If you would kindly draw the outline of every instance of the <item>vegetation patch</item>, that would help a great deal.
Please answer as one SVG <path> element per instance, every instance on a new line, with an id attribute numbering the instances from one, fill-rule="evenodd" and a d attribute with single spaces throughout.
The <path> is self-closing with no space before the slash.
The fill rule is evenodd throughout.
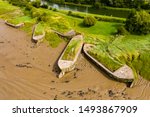
<path id="1" fill-rule="evenodd" d="M 86 26 L 91 27 L 89 26 L 94 26 L 96 23 L 96 19 L 94 17 L 90 16 L 86 16 L 85 18 L 84 16 L 83 24 Z"/>
<path id="2" fill-rule="evenodd" d="M 150 55 L 150 40 L 149 42 L 150 35 L 136 36 L 138 35 L 128 35 L 124 36 L 121 36 L 113 41 L 107 48 L 107 51 L 114 59 L 123 64 L 127 64 L 128 65 L 134 70 L 135 70 L 136 74 L 139 74 L 145 78 L 149 79 L 148 74 L 150 74 L 149 70 L 147 69 L 150 69 L 150 64 L 148 64 L 150 61 L 149 59 Z"/>
<path id="3" fill-rule="evenodd" d="M 94 17 L 96 20 L 100 21 L 113 22 L 123 23 L 127 20 L 125 18 L 121 18 L 110 16 L 99 15 L 93 14 L 88 13 L 88 16 Z M 68 11 L 69 12 L 61 10 L 60 10 L 58 11 L 65 14 L 69 14 L 67 15 L 79 18 L 83 18 L 82 19 L 87 16 L 87 13 L 76 12 L 72 12 Z"/>
<path id="4" fill-rule="evenodd" d="M 117 70 L 118 69 L 122 66 L 122 62 L 121 64 L 119 61 L 117 61 L 110 55 L 109 54 L 107 51 L 106 47 L 107 48 L 106 44 L 107 45 L 106 43 L 99 43 L 99 44 L 95 46 L 95 47 L 88 51 L 89 54 L 101 63 L 111 71 L 112 71 L 112 72 Z"/>
<path id="5" fill-rule="evenodd" d="M 67 47 L 62 57 L 62 61 L 63 60 L 73 61 L 74 60 L 76 55 L 79 50 L 80 46 L 82 42 L 82 40 L 76 39 L 72 40 L 71 41 Z"/>
<path id="6" fill-rule="evenodd" d="M 0 15 L 7 13 L 12 12 L 18 9 L 18 7 L 13 6 L 6 1 L 0 0 Z"/>
<path id="7" fill-rule="evenodd" d="M 139 35 L 144 34 L 149 34 L 150 32 L 150 14 L 145 11 L 137 11 L 139 12 L 135 11 L 132 11 L 132 12 L 129 16 L 126 22 L 126 28 L 129 32 L 137 34 L 141 34 Z"/>
<path id="8" fill-rule="evenodd" d="M 37 24 L 34 32 L 34 36 L 43 35 L 43 34 L 45 31 L 45 27 L 43 23 L 41 22 Z"/>
<path id="9" fill-rule="evenodd" d="M 63 40 L 56 34 L 49 30 L 48 32 L 47 30 L 45 37 L 46 41 L 48 41 L 49 45 L 54 48 L 56 48 Z"/>
<path id="10" fill-rule="evenodd" d="M 30 22 L 32 20 L 31 17 L 27 16 L 23 16 L 21 17 L 17 17 L 12 19 L 6 20 L 10 23 L 16 25 L 21 23 Z"/>

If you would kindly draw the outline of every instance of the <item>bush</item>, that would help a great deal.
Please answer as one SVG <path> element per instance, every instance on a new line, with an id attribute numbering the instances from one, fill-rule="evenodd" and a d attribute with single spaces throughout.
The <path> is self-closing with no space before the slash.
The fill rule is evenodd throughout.
<path id="1" fill-rule="evenodd" d="M 57 8 L 54 8 L 53 11 L 57 11 Z"/>
<path id="2" fill-rule="evenodd" d="M 11 5 L 20 6 L 26 6 L 27 2 L 26 0 L 9 0 L 9 3 L 13 4 Z"/>
<path id="3" fill-rule="evenodd" d="M 86 16 L 85 18 L 84 16 L 83 24 L 86 26 L 94 26 L 96 23 L 96 19 L 94 17 L 90 16 Z"/>
<path id="4" fill-rule="evenodd" d="M 108 16 L 97 15 L 93 15 L 91 16 L 95 17 L 96 20 L 101 21 L 111 22 L 124 23 L 126 22 L 126 19 L 125 18 L 121 18 Z M 83 13 L 79 13 L 75 12 L 69 13 L 69 10 L 67 14 L 74 17 L 81 18 L 83 19 L 85 16 L 85 14 Z"/>
<path id="5" fill-rule="evenodd" d="M 32 8 L 31 13 L 32 18 L 35 18 L 40 16 L 41 15 L 43 14 L 38 10 L 37 10 L 34 8 Z"/>
<path id="6" fill-rule="evenodd" d="M 123 18 L 120 18 L 107 16 L 95 16 L 95 18 L 99 21 L 113 22 L 121 23 L 125 23 L 127 21 Z"/>
<path id="7" fill-rule="evenodd" d="M 48 9 L 48 5 L 46 4 L 41 5 L 42 8 Z"/>
<path id="8" fill-rule="evenodd" d="M 25 9 L 30 11 L 31 9 L 32 11 L 33 6 L 32 5 L 28 3 L 29 4 L 27 4 Z"/>
<path id="9" fill-rule="evenodd" d="M 117 34 L 121 35 L 125 35 L 129 34 L 127 30 L 126 30 L 124 26 L 120 26 L 117 31 Z"/>
<path id="10" fill-rule="evenodd" d="M 45 12 L 41 12 L 40 10 L 33 8 L 32 7 L 31 14 L 32 18 L 37 18 L 38 23 L 40 21 L 48 21 L 48 16 Z"/>
<path id="11" fill-rule="evenodd" d="M 45 13 L 44 13 L 39 17 L 39 21 L 44 21 L 44 22 L 48 21 L 49 18 L 47 14 Z"/>
<path id="12" fill-rule="evenodd" d="M 39 8 L 41 3 L 40 0 L 34 0 L 36 1 L 32 1 L 32 5 L 37 8 Z"/>
<path id="13" fill-rule="evenodd" d="M 149 34 L 150 32 L 150 13 L 149 15 L 146 11 L 142 11 L 136 12 L 138 11 L 132 11 L 130 15 L 128 17 L 126 23 L 126 29 L 131 33 L 141 34 L 139 35 L 143 34 Z"/>
<path id="14" fill-rule="evenodd" d="M 68 15 L 71 16 L 72 15 L 72 11 L 68 11 Z"/>
<path id="15" fill-rule="evenodd" d="M 94 8 L 98 9 L 102 6 L 100 2 L 95 2 L 94 7 Z"/>
<path id="16" fill-rule="evenodd" d="M 50 7 L 47 9 L 51 10 L 54 8 Z"/>

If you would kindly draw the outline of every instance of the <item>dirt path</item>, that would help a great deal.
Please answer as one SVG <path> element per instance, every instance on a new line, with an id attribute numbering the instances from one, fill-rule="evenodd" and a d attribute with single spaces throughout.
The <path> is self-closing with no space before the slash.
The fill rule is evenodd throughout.
<path id="1" fill-rule="evenodd" d="M 0 20 L 0 99 L 150 99 L 150 83 L 146 81 L 142 81 L 139 87 L 130 88 L 126 88 L 125 84 L 113 81 L 109 79 L 104 75 L 91 63 L 85 59 L 83 55 L 80 55 L 77 65 L 76 70 L 67 74 L 64 78 L 58 79 L 56 76 L 59 72 L 57 65 L 56 67 L 56 62 L 65 46 L 65 41 L 56 48 L 51 48 L 45 43 L 40 44 L 38 47 L 34 47 L 34 45 L 31 41 L 31 38 L 27 34 L 23 32 L 5 25 L 4 21 Z"/>

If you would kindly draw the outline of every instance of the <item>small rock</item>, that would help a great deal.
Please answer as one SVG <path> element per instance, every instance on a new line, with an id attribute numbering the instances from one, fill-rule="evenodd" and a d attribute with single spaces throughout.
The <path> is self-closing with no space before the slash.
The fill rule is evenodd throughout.
<path id="1" fill-rule="evenodd" d="M 55 83 L 56 82 L 52 80 L 51 83 Z"/>
<path id="2" fill-rule="evenodd" d="M 54 100 L 57 100 L 58 96 L 57 98 L 57 95 L 55 95 Z"/>
<path id="3" fill-rule="evenodd" d="M 112 90 L 108 90 L 109 97 L 112 97 L 114 94 Z"/>
<path id="4" fill-rule="evenodd" d="M 64 81 L 65 83 L 69 83 L 71 81 Z"/>

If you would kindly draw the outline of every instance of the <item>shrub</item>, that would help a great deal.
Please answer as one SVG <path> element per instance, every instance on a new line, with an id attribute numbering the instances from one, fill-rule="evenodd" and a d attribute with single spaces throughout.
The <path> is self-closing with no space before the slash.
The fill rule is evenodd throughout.
<path id="1" fill-rule="evenodd" d="M 42 8 L 48 9 L 48 5 L 46 4 L 41 5 Z"/>
<path id="2" fill-rule="evenodd" d="M 50 7 L 47 9 L 51 10 L 54 8 Z"/>
<path id="3" fill-rule="evenodd" d="M 31 11 L 31 14 L 32 18 L 38 17 L 42 15 L 42 14 L 39 10 L 35 10 L 34 7 Z"/>
<path id="4" fill-rule="evenodd" d="M 40 21 L 44 21 L 45 22 L 49 20 L 47 19 L 49 19 L 47 14 L 45 13 L 43 13 L 40 17 Z"/>
<path id="5" fill-rule="evenodd" d="M 141 34 L 139 35 L 143 34 L 147 34 L 150 33 L 150 13 L 149 15 L 146 11 L 142 11 L 136 12 L 138 11 L 132 11 L 130 15 L 128 17 L 126 23 L 126 29 L 131 33 Z"/>
<path id="6" fill-rule="evenodd" d="M 96 23 L 96 19 L 94 17 L 90 16 L 86 16 L 85 18 L 84 16 L 83 24 L 86 26 L 94 26 Z"/>
<path id="7" fill-rule="evenodd" d="M 72 15 L 72 11 L 68 11 L 68 15 L 72 16 L 70 15 Z"/>
<path id="8" fill-rule="evenodd" d="M 37 18 L 38 23 L 40 21 L 48 21 L 48 15 L 45 13 L 37 9 L 33 8 L 32 7 L 31 14 L 32 18 Z"/>
<path id="9" fill-rule="evenodd" d="M 53 8 L 53 11 L 57 11 L 57 8 Z"/>
<path id="10" fill-rule="evenodd" d="M 27 5 L 26 3 L 26 8 L 25 9 L 30 11 L 31 9 L 32 11 L 33 6 L 32 5 L 28 3 Z"/>
<path id="11" fill-rule="evenodd" d="M 16 6 L 24 6 L 28 3 L 27 2 L 26 0 L 9 0 L 9 4 L 10 3 Z"/>
<path id="12" fill-rule="evenodd" d="M 113 22 L 121 23 L 125 23 L 127 21 L 123 18 L 114 17 L 106 16 L 95 16 L 95 18 L 99 21 Z"/>
<path id="13" fill-rule="evenodd" d="M 94 8 L 98 9 L 102 6 L 100 2 L 95 2 L 94 7 Z"/>
<path id="14" fill-rule="evenodd" d="M 108 16 L 97 15 L 93 15 L 91 16 L 95 17 L 96 20 L 101 21 L 111 22 L 124 23 L 126 22 L 126 19 L 125 18 L 121 18 Z M 69 10 L 67 14 L 74 17 L 81 18 L 83 19 L 85 16 L 85 14 L 83 13 L 79 13 L 75 12 L 69 13 Z"/>
<path id="15" fill-rule="evenodd" d="M 41 3 L 40 0 L 34 0 L 36 1 L 32 1 L 32 5 L 37 8 L 39 8 Z"/>
<path id="16" fill-rule="evenodd" d="M 128 33 L 128 32 L 125 28 L 124 26 L 120 26 L 117 31 L 117 34 L 122 35 L 127 35 Z"/>

